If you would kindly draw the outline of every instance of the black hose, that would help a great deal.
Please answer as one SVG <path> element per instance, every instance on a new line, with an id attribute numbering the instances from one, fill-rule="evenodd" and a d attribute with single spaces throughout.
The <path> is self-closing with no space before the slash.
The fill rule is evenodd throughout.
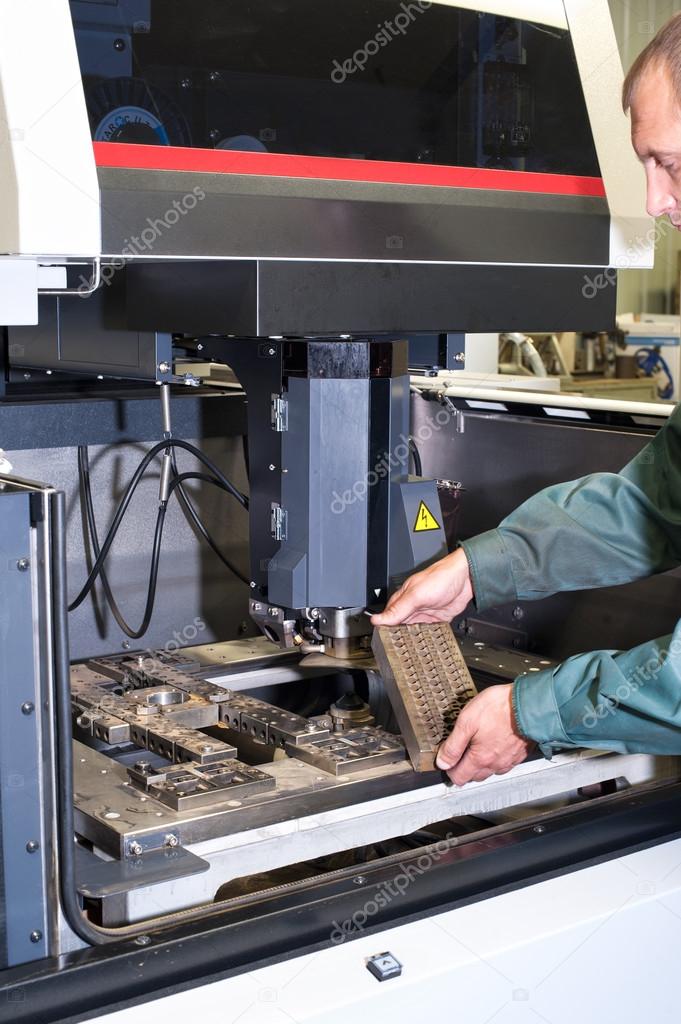
<path id="1" fill-rule="evenodd" d="M 158 454 L 165 451 L 170 447 L 187 450 L 206 466 L 217 479 L 222 487 L 235 498 L 244 508 L 248 509 L 248 499 L 239 491 L 234 486 L 205 454 L 188 442 L 178 439 L 169 439 L 158 443 L 144 456 L 133 476 L 119 505 L 110 528 L 101 547 L 100 552 L 85 583 L 77 596 L 69 606 L 69 611 L 73 611 L 83 602 L 90 592 L 101 571 L 130 502 L 140 481 L 149 465 Z"/>
<path id="2" fill-rule="evenodd" d="M 216 555 L 226 567 L 230 571 L 244 584 L 249 585 L 249 580 L 222 552 L 205 525 L 182 484 L 188 478 L 202 479 L 210 483 L 218 483 L 213 478 L 199 474 L 180 474 L 178 468 L 176 457 L 173 451 L 172 456 L 172 463 L 174 478 L 171 488 L 177 487 L 177 492 L 178 499 L 187 519 L 196 529 Z"/>
<path id="3" fill-rule="evenodd" d="M 136 630 L 128 624 L 119 608 L 103 566 L 100 572 L 100 579 L 107 602 L 117 624 L 126 635 L 132 639 L 139 639 L 146 633 L 153 613 L 158 572 L 162 537 L 166 511 L 165 503 L 159 507 L 156 525 L 150 570 L 146 604 L 141 625 Z M 79 474 L 85 503 L 88 529 L 95 557 L 99 557 L 101 551 L 96 523 L 90 477 L 88 448 L 80 445 L 78 451 Z"/>
<path id="4" fill-rule="evenodd" d="M 409 437 L 409 446 L 414 465 L 415 476 L 421 477 L 423 474 L 421 457 L 415 441 L 413 437 Z"/>
<path id="5" fill-rule="evenodd" d="M 62 907 L 65 918 L 72 929 L 85 943 L 97 945 L 107 941 L 108 937 L 89 923 L 82 913 L 76 887 L 75 845 L 74 840 L 75 830 L 73 796 L 73 752 L 71 720 L 71 703 L 65 541 L 65 495 L 58 492 L 51 495 L 52 590 L 53 602 L 55 693 L 57 783 L 58 872 Z"/>

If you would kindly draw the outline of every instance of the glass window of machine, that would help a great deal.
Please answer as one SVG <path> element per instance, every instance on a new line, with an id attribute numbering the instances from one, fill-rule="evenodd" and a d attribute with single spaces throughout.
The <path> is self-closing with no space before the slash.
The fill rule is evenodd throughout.
<path id="1" fill-rule="evenodd" d="M 97 141 L 264 152 L 598 176 L 599 169 L 569 33 L 552 27 L 423 0 L 133 0 L 71 0 L 93 139 Z"/>

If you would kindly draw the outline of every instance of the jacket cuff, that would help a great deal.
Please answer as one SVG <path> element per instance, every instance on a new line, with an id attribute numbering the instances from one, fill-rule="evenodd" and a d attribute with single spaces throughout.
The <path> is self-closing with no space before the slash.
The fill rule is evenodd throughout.
<path id="1" fill-rule="evenodd" d="M 540 672 L 523 674 L 514 681 L 512 692 L 512 706 L 517 729 L 525 738 L 536 742 L 544 756 L 550 759 L 553 753 L 558 749 L 573 746 L 566 734 L 556 704 L 553 683 L 553 669 Z"/>
<path id="2" fill-rule="evenodd" d="M 469 564 L 476 608 L 480 611 L 517 600 L 517 590 L 511 569 L 511 560 L 499 530 L 493 529 L 463 542 L 462 546 Z"/>

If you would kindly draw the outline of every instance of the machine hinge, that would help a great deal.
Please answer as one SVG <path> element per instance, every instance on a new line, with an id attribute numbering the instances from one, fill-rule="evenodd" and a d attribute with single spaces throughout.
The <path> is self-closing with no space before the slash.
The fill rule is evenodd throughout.
<path id="1" fill-rule="evenodd" d="M 271 503 L 271 534 L 275 540 L 280 542 L 287 540 L 287 534 L 288 512 L 277 503 Z"/>
<path id="2" fill-rule="evenodd" d="M 272 394 L 271 399 L 271 417 L 272 429 L 278 432 L 282 432 L 288 430 L 288 401 L 283 396 L 276 394 Z"/>

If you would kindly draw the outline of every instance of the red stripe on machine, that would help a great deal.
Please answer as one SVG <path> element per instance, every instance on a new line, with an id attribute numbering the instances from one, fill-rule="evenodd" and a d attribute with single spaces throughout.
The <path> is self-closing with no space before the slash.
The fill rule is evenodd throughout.
<path id="1" fill-rule="evenodd" d="M 309 179 L 434 186 L 593 197 L 605 197 L 605 187 L 601 178 L 475 168 L 293 155 L 96 142 L 94 148 L 97 167 L 259 175 Z"/>

